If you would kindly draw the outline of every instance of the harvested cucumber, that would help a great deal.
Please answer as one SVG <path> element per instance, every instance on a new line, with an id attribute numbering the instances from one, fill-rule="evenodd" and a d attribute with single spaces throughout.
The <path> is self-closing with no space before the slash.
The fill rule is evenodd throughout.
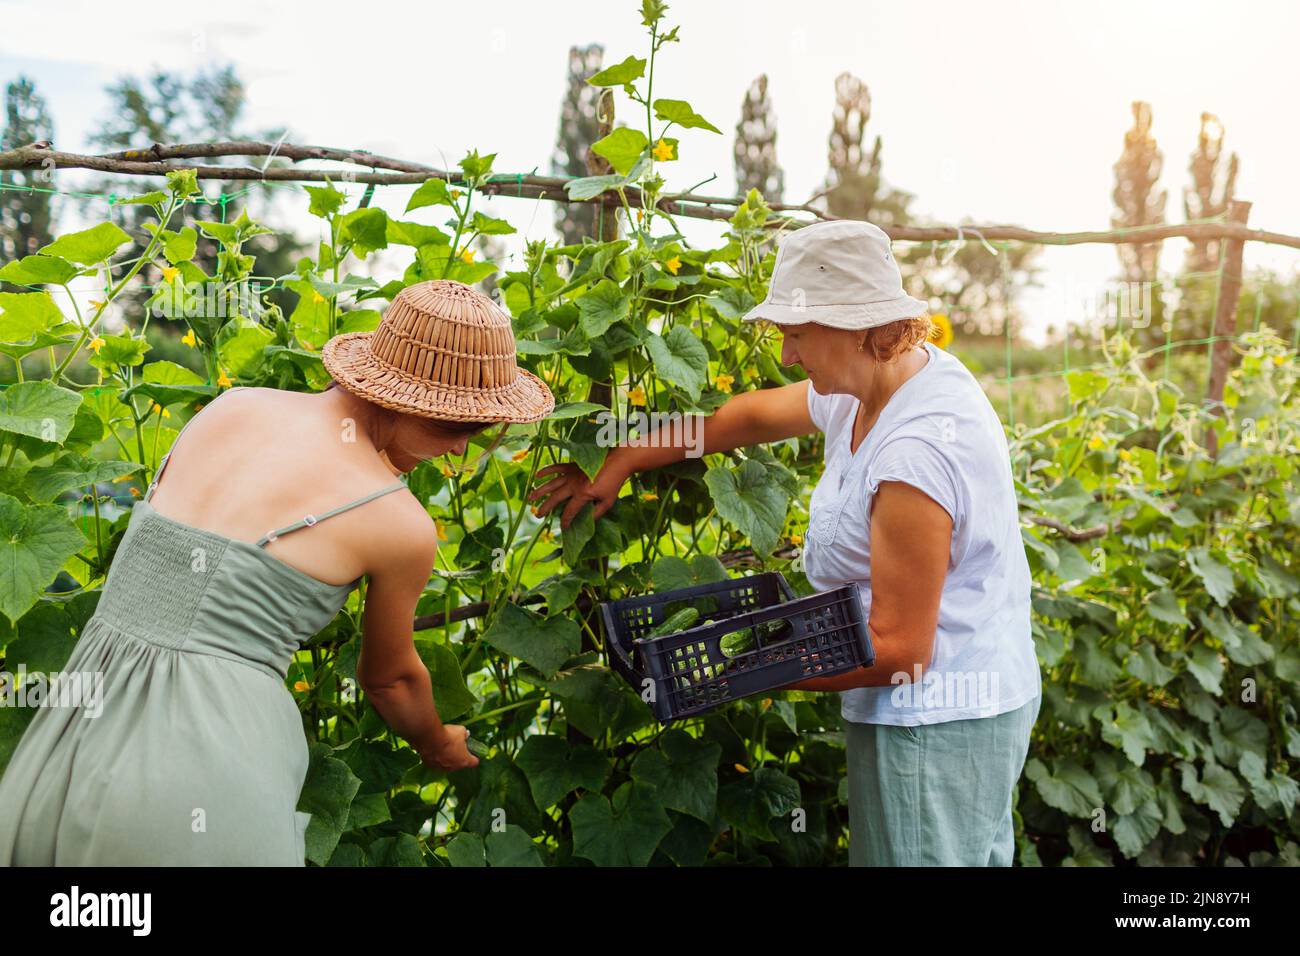
<path id="1" fill-rule="evenodd" d="M 784 619 L 776 619 L 762 622 L 756 626 L 765 641 L 769 641 L 783 637 L 789 634 L 792 629 L 791 621 Z"/>
<path id="2" fill-rule="evenodd" d="M 668 618 L 650 632 L 649 637 L 656 637 L 664 636 L 682 631 L 693 625 L 700 615 L 699 609 L 689 607 L 679 611 Z"/>
<path id="3" fill-rule="evenodd" d="M 716 598 L 709 595 L 699 597 L 687 600 L 677 600 L 666 603 L 661 607 L 660 611 L 666 619 L 687 608 L 695 608 L 700 614 L 702 618 L 716 616 L 718 611 L 718 602 Z"/>
<path id="4" fill-rule="evenodd" d="M 737 631 L 732 632 L 723 636 L 720 642 L 720 648 L 725 656 L 730 658 L 746 652 L 752 650 L 754 646 L 754 638 L 753 629 L 748 626 Z"/>
<path id="5" fill-rule="evenodd" d="M 467 749 L 476 757 L 480 759 L 486 759 L 489 754 L 489 747 L 484 743 L 470 736 L 467 740 Z"/>

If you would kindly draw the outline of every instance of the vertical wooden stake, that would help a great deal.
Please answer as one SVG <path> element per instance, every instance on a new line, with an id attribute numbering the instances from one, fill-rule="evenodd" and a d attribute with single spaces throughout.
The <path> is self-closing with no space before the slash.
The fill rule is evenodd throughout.
<path id="1" fill-rule="evenodd" d="M 599 242 L 615 241 L 619 235 L 617 215 L 621 207 L 616 197 L 608 204 L 609 194 L 603 194 L 595 200 L 601 205 L 597 207 L 595 219 L 598 234 L 594 238 Z M 603 139 L 613 131 L 615 119 L 615 102 L 612 88 L 603 88 L 597 100 L 596 111 L 597 115 L 599 138 Z M 606 158 L 595 153 L 589 148 L 584 158 L 589 176 L 612 174 L 615 170 Z"/>
<path id="2" fill-rule="evenodd" d="M 1214 322 L 1210 373 L 1206 397 L 1206 403 L 1211 414 L 1222 415 L 1224 410 L 1223 401 L 1226 382 L 1232 359 L 1232 338 L 1236 333 L 1236 313 L 1242 281 L 1244 239 L 1226 239 L 1220 241 L 1220 262 L 1222 271 Z M 1231 200 L 1225 216 L 1228 222 L 1246 224 L 1252 203 L 1246 201 Z M 1207 428 L 1206 445 L 1212 457 L 1218 457 L 1218 432 Z"/>
<path id="3" fill-rule="evenodd" d="M 619 238 L 618 205 L 605 205 L 606 196 L 602 195 L 595 200 L 602 205 L 595 207 L 593 224 L 597 234 L 594 238 L 599 242 L 613 241 Z M 599 651 L 591 635 L 601 633 L 599 602 L 601 595 L 593 592 L 591 605 L 583 612 L 585 627 L 581 630 L 582 652 Z M 615 102 L 612 88 L 604 88 L 598 98 L 596 107 L 600 139 L 607 136 L 614 130 L 615 116 Z M 587 400 L 608 409 L 612 409 L 613 393 L 612 382 L 593 380 L 590 384 Z M 595 153 L 588 148 L 585 158 L 588 175 L 605 175 L 614 172 L 607 158 Z M 596 570 L 604 580 L 609 575 L 609 555 L 603 555 L 584 562 L 585 568 Z M 570 723 L 567 730 L 567 740 L 571 745 L 588 744 L 594 742 Z"/>

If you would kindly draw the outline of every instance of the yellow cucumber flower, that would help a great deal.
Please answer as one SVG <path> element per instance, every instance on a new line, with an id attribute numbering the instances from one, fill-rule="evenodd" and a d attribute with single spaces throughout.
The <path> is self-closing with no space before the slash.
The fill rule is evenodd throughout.
<path id="1" fill-rule="evenodd" d="M 954 334 L 950 320 L 945 314 L 931 316 L 932 330 L 930 340 L 938 347 L 946 350 L 953 340 Z"/>

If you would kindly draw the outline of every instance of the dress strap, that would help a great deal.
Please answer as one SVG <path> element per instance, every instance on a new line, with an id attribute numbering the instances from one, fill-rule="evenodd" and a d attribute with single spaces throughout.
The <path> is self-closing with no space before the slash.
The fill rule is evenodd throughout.
<path id="1" fill-rule="evenodd" d="M 396 484 L 379 489 L 353 501 L 330 510 L 320 515 L 309 514 L 299 521 L 279 529 L 269 532 L 256 542 L 257 547 L 261 547 L 283 535 L 302 528 L 312 526 L 323 520 L 358 506 L 385 494 L 407 487 L 406 481 L 400 481 Z"/>
<path id="2" fill-rule="evenodd" d="M 142 499 L 148 502 L 157 486 L 170 457 L 186 428 L 217 399 L 213 399 L 194 415 L 183 425 L 173 441 L 171 448 L 161 458 L 153 479 Z M 245 386 L 233 386 L 221 394 L 225 394 L 247 387 Z"/>

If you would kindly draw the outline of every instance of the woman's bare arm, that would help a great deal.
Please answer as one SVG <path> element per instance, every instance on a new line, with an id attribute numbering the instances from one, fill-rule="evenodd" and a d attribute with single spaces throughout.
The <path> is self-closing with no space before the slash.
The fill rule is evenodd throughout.
<path id="1" fill-rule="evenodd" d="M 872 667 L 858 669 L 830 677 L 812 678 L 787 686 L 787 690 L 838 691 L 858 687 L 889 685 L 894 674 L 904 674 L 906 683 L 915 681 L 931 660 L 942 590 L 948 568 L 953 522 L 945 509 L 922 491 L 903 482 L 881 481 L 872 501 L 871 536 L 871 603 L 869 629 L 876 658 Z"/>
<path id="2" fill-rule="evenodd" d="M 538 470 L 537 477 L 558 472 L 558 476 L 534 489 L 528 499 L 547 498 L 536 510 L 542 517 L 567 500 L 561 516 L 561 527 L 566 529 L 576 514 L 588 501 L 595 502 L 594 517 L 599 518 L 615 501 L 622 486 L 632 474 L 662 467 L 684 460 L 692 452 L 697 456 L 815 433 L 818 429 L 808 413 L 808 379 L 785 386 L 744 392 L 729 399 L 711 416 L 686 416 L 691 420 L 655 429 L 611 450 L 595 480 L 591 480 L 573 463 L 554 464 Z M 694 435 L 686 428 L 698 428 Z"/>
<path id="3" fill-rule="evenodd" d="M 781 387 L 747 391 L 729 398 L 712 416 L 695 416 L 700 422 L 704 439 L 699 454 L 710 454 L 809 434 L 818 431 L 808 412 L 808 379 Z M 663 429 L 656 429 L 612 450 L 609 457 L 618 461 L 630 473 L 650 470 L 677 462 L 685 458 L 690 446 L 682 441 L 672 442 L 673 434 L 660 434 Z"/>
<path id="4" fill-rule="evenodd" d="M 400 509 L 387 509 L 375 515 L 373 555 L 365 603 L 362 646 L 356 669 L 359 686 L 388 726 L 413 746 L 425 763 L 450 770 L 474 766 L 479 762 L 466 748 L 467 729 L 442 723 L 437 711 L 428 670 L 414 648 L 412 626 L 416 605 L 428 581 L 436 556 L 437 540 L 435 523 L 413 498 Z"/>

